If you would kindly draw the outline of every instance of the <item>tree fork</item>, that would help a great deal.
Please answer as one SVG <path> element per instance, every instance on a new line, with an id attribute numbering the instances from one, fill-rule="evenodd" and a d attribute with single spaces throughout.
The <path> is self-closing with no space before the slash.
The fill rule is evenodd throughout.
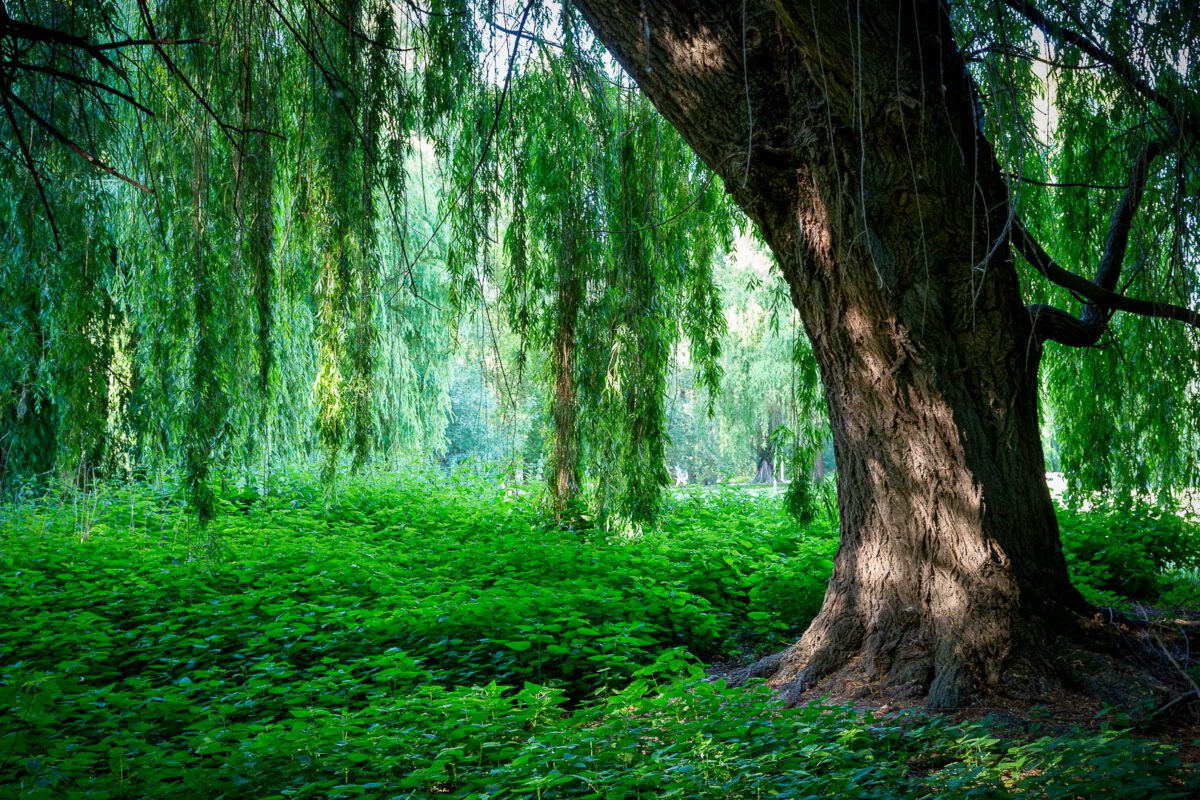
<path id="1" fill-rule="evenodd" d="M 1007 235 L 1012 223 L 1006 185 L 988 142 L 980 135 L 975 90 L 954 41 L 945 7 L 938 3 L 832 2 L 580 2 L 579 6 L 597 34 L 758 225 L 781 266 L 821 370 L 837 453 L 841 544 L 822 610 L 796 645 L 747 669 L 746 677 L 764 677 L 794 700 L 823 679 L 839 677 L 889 692 L 924 695 L 929 707 L 961 707 L 982 694 L 999 693 L 1032 700 L 1064 685 L 1110 700 L 1153 682 L 1113 656 L 1113 638 L 1069 581 L 1047 485 L 1037 417 L 1036 378 L 1041 346 L 1021 297 Z"/>

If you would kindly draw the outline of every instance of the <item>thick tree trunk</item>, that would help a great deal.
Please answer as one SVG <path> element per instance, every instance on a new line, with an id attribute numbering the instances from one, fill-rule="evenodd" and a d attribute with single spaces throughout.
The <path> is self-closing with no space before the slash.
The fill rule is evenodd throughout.
<path id="1" fill-rule="evenodd" d="M 795 698 L 822 679 L 838 677 L 899 693 L 924 694 L 930 707 L 959 707 L 984 691 L 1033 698 L 1064 683 L 1104 694 L 1103 682 L 1124 669 L 1099 652 L 1107 646 L 1089 607 L 1069 582 L 1045 478 L 1036 407 L 1036 374 L 1039 355 L 1007 245 L 1009 199 L 988 143 L 978 134 L 972 87 L 938 2 L 818 1 L 741 3 L 583 0 L 579 4 L 599 36 L 707 163 L 761 230 L 781 266 L 813 346 L 826 391 L 838 468 L 841 545 L 823 608 L 798 644 L 750 669 Z"/>

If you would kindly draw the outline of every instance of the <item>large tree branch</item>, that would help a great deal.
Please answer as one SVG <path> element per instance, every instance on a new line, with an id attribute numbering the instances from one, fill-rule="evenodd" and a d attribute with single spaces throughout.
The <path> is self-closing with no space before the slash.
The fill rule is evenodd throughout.
<path id="1" fill-rule="evenodd" d="M 1147 145 L 1134 161 L 1127 186 L 1112 216 L 1104 250 L 1094 281 L 1096 285 L 1109 290 L 1115 290 L 1119 279 L 1134 215 L 1143 197 L 1151 163 L 1165 148 L 1164 142 L 1154 141 Z"/>
<path id="2" fill-rule="evenodd" d="M 1039 342 L 1052 341 L 1071 347 L 1092 347 L 1099 341 L 1104 329 L 1089 325 L 1068 312 L 1054 306 L 1043 304 L 1029 304 L 1027 308 L 1035 334 Z"/>
<path id="3" fill-rule="evenodd" d="M 1135 298 L 1099 287 L 1084 278 L 1066 270 L 1053 261 L 1037 243 L 1030 239 L 1030 255 L 1023 250 L 1018 235 L 1014 235 L 1014 242 L 1023 256 L 1041 273 L 1054 283 L 1084 298 L 1092 304 L 1113 311 L 1121 311 L 1149 317 L 1178 321 L 1200 329 L 1200 312 L 1175 304 Z M 1040 252 L 1046 261 L 1035 262 L 1033 252 Z M 1013 228 L 1019 227 L 1024 236 L 1029 235 L 1016 220 Z"/>
<path id="4" fill-rule="evenodd" d="M 1019 253 L 1041 274 L 1054 283 L 1083 298 L 1088 305 L 1101 311 L 1121 311 L 1144 316 L 1178 321 L 1200 329 L 1200 312 L 1179 305 L 1130 297 L 1100 286 L 1087 279 L 1060 266 L 1031 235 L 1018 218 L 1013 221 L 1013 243 Z M 1093 323 L 1100 323 L 1093 344 L 1107 323 L 1107 312 L 1102 316 L 1093 317 Z M 1048 306 L 1030 306 L 1031 312 L 1047 313 Z M 1086 324 L 1083 319 L 1078 319 L 1080 325 Z"/>
<path id="5" fill-rule="evenodd" d="M 1013 219 L 1012 240 L 1015 248 L 1040 274 L 1084 300 L 1085 307 L 1078 320 L 1061 310 L 1046 306 L 1029 306 L 1040 337 L 1074 346 L 1091 346 L 1103 332 L 1113 311 L 1122 311 L 1145 316 L 1176 320 L 1200 329 L 1200 313 L 1182 306 L 1128 297 L 1116 291 L 1127 247 L 1133 218 L 1144 194 L 1150 164 L 1165 147 L 1163 142 L 1151 142 L 1135 159 L 1127 188 L 1113 213 L 1105 246 L 1094 280 L 1089 280 L 1060 266 L 1032 235 L 1019 219 Z M 1063 317 L 1073 321 L 1069 325 Z"/>

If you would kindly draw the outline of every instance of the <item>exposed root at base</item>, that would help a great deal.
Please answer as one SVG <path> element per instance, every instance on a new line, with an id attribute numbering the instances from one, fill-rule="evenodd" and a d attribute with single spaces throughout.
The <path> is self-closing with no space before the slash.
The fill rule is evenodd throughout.
<path id="1" fill-rule="evenodd" d="M 827 696 L 852 701 L 869 698 L 875 703 L 916 704 L 939 711 L 986 707 L 1008 708 L 1068 704 L 1098 711 L 1108 706 L 1148 722 L 1200 709 L 1200 689 L 1187 673 L 1187 654 L 1200 652 L 1200 631 L 1150 626 L 1098 611 L 1091 619 L 1081 620 L 1070 635 L 1029 626 L 1013 637 L 1011 645 L 1000 659 L 972 658 L 947 637 L 937 642 L 915 630 L 889 642 L 890 647 L 882 648 L 853 622 L 837 631 L 837 625 L 809 631 L 794 645 L 732 672 L 728 678 L 733 685 L 760 678 L 778 691 L 788 705 Z"/>

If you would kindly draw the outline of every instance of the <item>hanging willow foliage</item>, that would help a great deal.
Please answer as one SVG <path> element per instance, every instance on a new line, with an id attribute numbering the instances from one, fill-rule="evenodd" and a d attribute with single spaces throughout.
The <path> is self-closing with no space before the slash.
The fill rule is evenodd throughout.
<path id="1" fill-rule="evenodd" d="M 1160 109 L 1151 108 L 1114 69 L 1095 69 L 1096 61 L 1077 48 L 1059 48 L 1014 11 L 989 2 L 956 4 L 964 29 L 996 44 L 978 51 L 972 64 L 986 107 L 987 133 L 1011 176 L 1016 214 L 1062 265 L 1089 276 L 1104 249 L 1112 212 L 1129 181 L 1131 166 L 1148 141 L 1165 135 L 1175 123 Z M 1074 497 L 1103 492 L 1128 500 L 1153 494 L 1166 503 L 1200 480 L 1200 338 L 1185 325 L 1120 313 L 1111 320 L 1104 338 L 1086 351 L 1051 346 L 1041 368 L 1043 401 L 1050 443 Z M 1122 292 L 1130 296 L 1158 298 L 1195 307 L 1200 291 L 1196 219 L 1200 206 L 1200 180 L 1193 141 L 1183 152 L 1166 155 L 1155 165 L 1131 234 Z M 1200 62 L 1178 56 L 1184 44 L 1200 37 L 1200 13 L 1194 4 L 1161 3 L 1153 14 L 1136 13 L 1137 5 L 1049 2 L 1044 10 L 1050 20 L 1064 20 L 1119 54 L 1136 54 L 1138 69 L 1152 70 L 1150 81 L 1168 95 L 1184 96 L 1180 84 L 1200 85 Z M 1078 301 L 1034 274 L 1025 293 L 1032 300 L 1071 308 Z"/>
<path id="2" fill-rule="evenodd" d="M 54 473 L 84 482 L 92 475 L 179 475 L 202 522 L 214 512 L 211 482 L 230 470 L 249 472 L 258 453 L 268 480 L 272 458 L 280 466 L 304 461 L 321 449 L 330 479 L 347 444 L 356 467 L 366 462 L 377 434 L 381 392 L 375 382 L 382 323 L 394 330 L 407 301 L 385 303 L 380 296 L 380 231 L 386 229 L 389 248 L 407 251 L 411 235 L 403 214 L 405 163 L 420 98 L 394 89 L 417 81 L 417 63 L 405 54 L 426 44 L 420 31 L 382 2 L 339 5 L 261 2 L 59 3 L 24 3 L 20 49 L 4 52 L 22 67 L 5 66 L 3 146 L 29 158 L 3 159 L 4 218 L 11 233 L 1 256 L 0 293 L 4 300 L 0 354 L 0 490 L 10 491 Z M 429 348 L 415 326 L 387 354 L 390 381 L 413 380 L 389 407 L 388 453 L 393 457 L 441 437 L 446 403 L 436 364 L 446 358 L 444 343 Z M 444 289 L 431 265 L 399 259 L 408 283 L 436 306 Z M 379 197 L 391 211 L 381 222 Z M 96 50 L 78 43 L 111 42 Z M 404 29 L 412 42 L 396 43 Z"/>
<path id="3" fill-rule="evenodd" d="M 508 85 L 510 114 L 523 123 L 488 145 L 497 153 L 496 179 L 505 191 L 508 213 L 501 295 L 509 323 L 528 346 L 549 351 L 547 385 L 551 437 L 546 473 L 553 508 L 559 515 L 570 509 L 586 486 L 602 516 L 639 525 L 654 518 L 665 483 L 666 383 L 675 346 L 686 334 L 706 386 L 714 392 L 720 380 L 719 345 L 724 319 L 711 268 L 729 234 L 731 217 L 703 169 L 681 140 L 632 89 L 616 82 L 579 36 L 579 23 L 568 6 L 557 21 L 564 34 L 560 54 L 540 42 Z M 497 212 L 491 197 L 460 214 L 463 247 L 477 247 L 478 215 Z M 478 172 L 491 167 L 482 161 L 473 168 Z"/>
<path id="4" fill-rule="evenodd" d="M 52 132 L 74 125 L 83 114 L 91 121 L 81 137 L 88 147 L 101 147 L 111 137 L 111 121 L 92 98 L 81 97 L 79 106 L 59 101 L 56 85 L 47 81 L 18 81 L 5 76 L 3 107 L 9 157 L 3 160 L 5 246 L 0 249 L 0 420 L 0 487 L 20 482 L 25 475 L 55 471 L 68 480 L 86 483 L 93 472 L 103 468 L 107 451 L 108 385 L 116 323 L 110 287 L 113 276 L 113 242 L 104 224 L 112 208 L 95 190 L 96 174 L 91 166 L 59 146 Z M 84 38 L 95 34 L 103 18 L 89 9 L 53 4 L 34 9 L 38 23 Z M 44 53 L 41 66 L 50 74 L 71 69 L 70 59 L 62 53 Z M 43 215 L 50 203 L 59 211 L 52 219 Z M 40 165 L 38 173 L 27 169 L 29 162 Z"/>
<path id="5" fill-rule="evenodd" d="M 403 422 L 446 408 L 437 370 L 419 366 L 445 354 L 419 345 L 421 322 L 440 317 L 428 247 L 443 238 L 453 306 L 481 303 L 493 326 L 506 319 L 531 348 L 550 348 L 548 391 L 554 434 L 550 449 L 555 503 L 563 509 L 586 484 L 604 512 L 638 523 L 652 518 L 664 482 L 665 383 L 675 345 L 686 335 L 708 388 L 716 390 L 722 314 L 711 271 L 730 220 L 705 170 L 632 88 L 619 83 L 569 6 L 552 12 L 531 3 L 513 12 L 446 1 L 404 17 L 385 2 L 195 4 L 176 1 L 121 10 L 97 6 L 102 28 L 135 30 L 154 45 L 127 54 L 133 104 L 122 108 L 108 152 L 124 152 L 143 178 L 144 192 L 125 185 L 114 196 L 127 213 L 84 242 L 102 252 L 108 235 L 123 258 L 107 259 L 122 284 L 90 320 L 77 309 L 66 314 L 82 328 L 107 331 L 76 338 L 112 352 L 79 356 L 97 369 L 118 371 L 122 389 L 112 398 L 107 379 L 81 378 L 78 405 L 92 403 L 93 433 L 69 433 L 52 413 L 46 427 L 95 463 L 117 430 L 124 431 L 123 465 L 164 474 L 181 457 L 184 482 L 202 521 L 213 512 L 213 468 L 251 465 L 255 449 L 285 461 L 319 450 L 328 487 L 346 453 L 355 469 L 365 465 L 378 439 L 395 455 L 401 427 L 435 442 L 440 428 Z M 416 234 L 407 222 L 406 164 L 419 124 L 445 165 L 441 209 L 430 229 Z M 13 357 L 27 377 L 46 349 L 34 330 L 27 354 Z M 312 398 L 314 439 L 294 411 L 306 394 Z M 526 32 L 555 25 L 564 35 L 559 47 Z M 381 361 L 382 331 L 403 337 Z M 38 172 L 15 170 L 12 177 L 35 189 Z M 5 383 L 13 391 L 39 382 L 15 375 Z M 105 77 L 106 65 L 98 61 L 87 75 Z M 505 313 L 493 316 L 485 304 L 498 300 Z M 95 288 L 83 284 L 77 295 L 90 301 Z M 98 185 L 80 197 L 107 197 Z M 517 128 L 515 115 L 537 122 Z M 503 237 L 507 259 L 492 244 Z M 492 283 L 504 289 L 488 301 Z"/>
<path id="6" fill-rule="evenodd" d="M 255 317 L 254 323 L 257 363 L 257 387 L 258 403 L 254 427 L 260 436 L 266 433 L 272 391 L 273 257 L 275 226 L 273 194 L 275 161 L 274 140 L 267 132 L 279 128 L 278 98 L 274 89 L 280 78 L 279 64 L 270 51 L 271 18 L 265 6 L 252 0 L 244 0 L 238 11 L 244 23 L 240 31 L 238 81 L 240 133 L 234 160 L 236 192 L 235 209 L 238 221 L 239 255 L 243 269 L 249 274 Z M 251 437 L 252 446 L 258 437 Z"/>
<path id="7" fill-rule="evenodd" d="M 703 386 L 713 393 L 721 380 L 722 302 L 713 276 L 734 220 L 719 185 L 588 35 L 573 6 L 432 0 L 428 6 L 384 0 L 133 0 L 30 1 L 1 6 L 0 211 L 6 239 L 0 254 L 0 492 L 55 476 L 86 484 L 92 476 L 181 478 L 202 521 L 214 512 L 212 482 L 225 479 L 268 481 L 272 469 L 317 461 L 330 488 L 338 471 L 441 445 L 448 406 L 448 353 L 458 319 L 478 312 L 491 372 L 504 381 L 533 364 L 549 424 L 546 476 L 556 511 L 585 499 L 613 522 L 652 520 L 665 482 L 666 384 L 676 354 L 685 350 Z M 964 42 L 984 107 L 981 119 L 1012 182 L 1016 213 L 1061 262 L 1084 269 L 1103 246 L 1107 214 L 1128 181 L 1132 159 L 1173 121 L 1139 102 L 1126 81 L 1073 48 L 1059 53 L 1009 4 L 966 0 L 949 4 L 960 30 L 986 38 L 983 48 Z M 1043 371 L 1047 427 L 1074 490 L 1171 496 L 1200 481 L 1200 341 L 1180 326 L 1118 316 L 1100 344 L 1083 355 L 1050 350 Z M 1200 194 L 1193 146 L 1156 161 L 1132 237 L 1125 292 L 1193 304 L 1200 293 L 1195 224 Z M 1200 84 L 1200 61 L 1175 57 L 1200 31 L 1194 3 L 1161 3 L 1150 17 L 1110 3 L 1049 1 L 1046 9 L 1138 57 L 1156 85 Z M 1069 306 L 1071 297 L 1032 280 L 1027 296 Z M 503 364 L 500 342 L 512 332 L 524 343 L 515 364 Z M 923 142 L 909 142 L 916 181 Z M 797 412 L 794 431 L 813 421 Z"/>

